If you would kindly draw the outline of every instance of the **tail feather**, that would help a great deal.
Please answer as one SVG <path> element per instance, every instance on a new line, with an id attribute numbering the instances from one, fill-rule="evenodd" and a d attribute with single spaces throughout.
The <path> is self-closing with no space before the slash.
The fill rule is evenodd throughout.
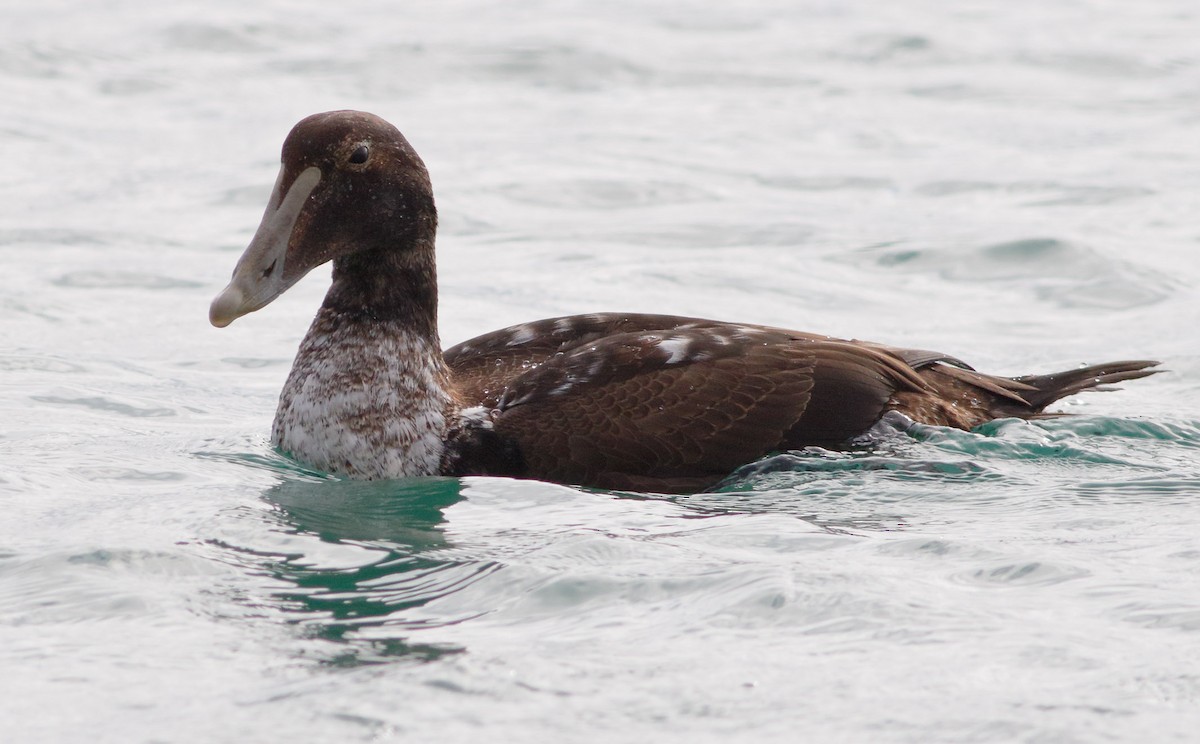
<path id="1" fill-rule="evenodd" d="M 1051 374 L 1020 376 L 1012 379 L 1032 389 L 1021 391 L 1021 396 L 1026 400 L 1036 414 L 1047 406 L 1058 400 L 1086 390 L 1105 391 L 1115 389 L 1107 386 L 1124 381 L 1147 377 L 1162 371 L 1154 369 L 1161 362 L 1149 360 L 1130 360 L 1104 363 Z"/>
<path id="2" fill-rule="evenodd" d="M 899 390 L 891 396 L 888 407 L 922 423 L 955 427 L 969 430 L 988 421 L 1005 417 L 1040 418 L 1052 415 L 1044 413 L 1044 408 L 1060 399 L 1086 390 L 1111 390 L 1114 383 L 1146 377 L 1162 370 L 1153 369 L 1160 362 L 1145 360 L 1111 362 L 1045 375 L 1029 375 L 1011 378 L 986 374 L 947 364 L 933 363 L 918 370 L 927 384 L 927 389 L 918 391 Z"/>
<path id="3" fill-rule="evenodd" d="M 966 383 L 971 386 L 988 392 L 1002 399 L 1006 399 L 1021 406 L 1029 406 L 1028 393 L 1037 389 L 1033 386 L 1025 383 L 1018 379 L 995 376 L 961 368 L 954 366 L 944 365 L 937 368 L 941 373 Z"/>

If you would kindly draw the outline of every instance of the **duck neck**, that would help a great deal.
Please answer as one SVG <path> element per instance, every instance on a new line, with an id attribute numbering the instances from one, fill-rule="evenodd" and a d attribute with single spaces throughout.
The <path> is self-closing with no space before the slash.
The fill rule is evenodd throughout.
<path id="1" fill-rule="evenodd" d="M 300 460 L 325 471 L 361 478 L 391 478 L 439 473 L 447 434 L 454 423 L 459 408 L 438 338 L 435 272 L 430 244 L 428 251 L 407 251 L 398 255 L 368 252 L 340 258 L 335 262 L 333 283 L 301 347 L 280 400 L 273 431 L 273 443 Z"/>
<path id="2" fill-rule="evenodd" d="M 430 348 L 441 350 L 437 324 L 438 295 L 433 239 L 418 239 L 412 245 L 401 248 L 367 250 L 339 257 L 333 261 L 332 284 L 324 300 L 323 307 L 343 317 L 347 322 L 374 325 L 390 325 L 402 328 L 411 336 L 429 342 Z"/>

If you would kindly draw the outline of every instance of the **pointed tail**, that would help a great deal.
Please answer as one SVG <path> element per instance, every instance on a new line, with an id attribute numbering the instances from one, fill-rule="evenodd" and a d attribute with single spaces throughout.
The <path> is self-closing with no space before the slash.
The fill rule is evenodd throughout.
<path id="1" fill-rule="evenodd" d="M 1115 389 L 1107 386 L 1124 381 L 1142 378 L 1163 371 L 1154 369 L 1161 362 L 1148 360 L 1130 360 L 1104 363 L 1046 375 L 1028 375 L 1012 379 L 1033 389 L 1019 392 L 1034 411 L 1040 413 L 1045 407 L 1062 398 L 1087 390 L 1105 391 Z"/>

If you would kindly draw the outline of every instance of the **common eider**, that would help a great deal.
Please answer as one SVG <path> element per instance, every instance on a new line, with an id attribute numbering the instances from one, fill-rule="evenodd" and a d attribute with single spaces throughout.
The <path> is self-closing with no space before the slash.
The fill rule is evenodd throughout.
<path id="1" fill-rule="evenodd" d="M 260 225 L 226 287 L 211 304 L 210 321 L 219 328 L 268 304 L 317 266 L 332 260 L 332 284 L 303 342 L 280 398 L 271 436 L 274 445 L 297 460 L 327 472 L 364 480 L 429 475 L 500 475 L 612 489 L 688 493 L 710 487 L 738 467 L 771 453 L 815 445 L 838 447 L 866 432 L 891 410 L 919 422 L 968 429 L 998 417 L 1036 418 L 1051 402 L 1087 389 L 1153 374 L 1154 361 L 1118 361 L 1051 374 L 1010 378 L 982 374 L 950 355 L 755 325 L 662 315 L 603 313 L 544 319 L 491 332 L 442 351 L 438 333 L 435 255 L 436 211 L 428 171 L 405 137 L 387 121 L 365 112 L 337 111 L 308 116 L 295 126 L 282 145 L 282 166 Z"/>

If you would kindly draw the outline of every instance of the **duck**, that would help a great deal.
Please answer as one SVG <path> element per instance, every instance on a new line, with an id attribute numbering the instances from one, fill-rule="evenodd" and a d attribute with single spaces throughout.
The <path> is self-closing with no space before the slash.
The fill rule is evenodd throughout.
<path id="1" fill-rule="evenodd" d="M 364 479 L 483 475 L 531 479 L 609 490 L 679 494 L 710 489 L 740 467 L 772 454 L 812 447 L 839 449 L 858 441 L 892 411 L 913 422 L 968 430 L 998 418 L 1047 417 L 1046 407 L 1069 395 L 1155 374 L 1156 360 L 1114 361 L 1048 374 L 1007 377 L 981 373 L 952 355 L 760 325 L 656 314 L 607 312 L 549 318 L 498 329 L 443 350 L 439 337 L 435 241 L 438 217 L 429 173 L 415 150 L 397 128 L 375 114 L 334 110 L 309 116 L 295 125 L 283 142 L 280 168 L 259 227 L 235 266 L 230 282 L 210 304 L 209 322 L 220 328 L 269 304 L 318 266 L 332 261 L 331 284 L 298 351 L 282 392 L 271 430 L 271 444 L 290 458 L 335 476 Z"/>

